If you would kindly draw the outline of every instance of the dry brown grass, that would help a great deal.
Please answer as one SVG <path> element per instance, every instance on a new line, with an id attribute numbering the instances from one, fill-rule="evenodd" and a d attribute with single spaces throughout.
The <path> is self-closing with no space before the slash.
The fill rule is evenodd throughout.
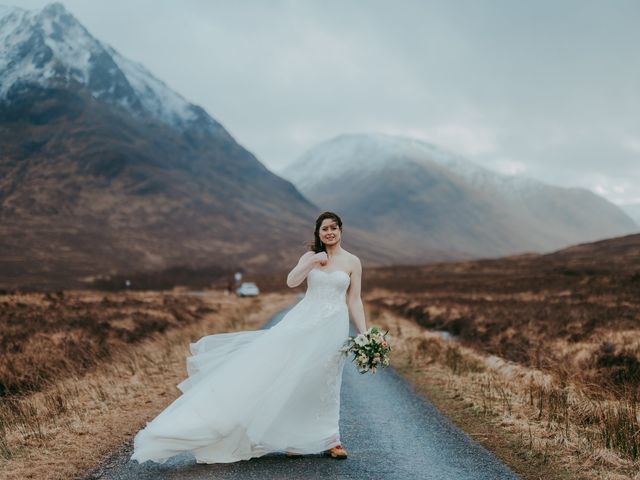
<path id="1" fill-rule="evenodd" d="M 572 247 L 553 254 L 408 267 L 393 267 L 377 269 L 369 273 L 365 283 L 369 291 L 378 290 L 376 295 L 367 294 L 368 300 L 413 320 L 423 327 L 447 331 L 478 351 L 491 354 L 568 379 L 579 377 L 585 388 L 591 388 L 591 395 L 609 398 L 627 398 L 632 402 L 640 402 L 640 234 Z"/>
<path id="2" fill-rule="evenodd" d="M 447 414 L 460 416 L 467 431 L 476 418 L 479 439 L 526 478 L 609 479 L 640 478 L 638 401 L 640 393 L 640 235 L 577 247 L 551 255 L 409 267 L 392 267 L 366 271 L 363 296 L 371 310 L 368 323 L 388 327 L 395 338 L 392 362 Z M 215 331 L 251 328 L 294 299 L 292 293 L 264 295 L 261 299 L 238 302 L 236 298 L 201 300 L 173 292 L 165 305 L 162 293 L 139 293 L 151 296 L 149 303 L 129 294 L 92 293 L 84 299 L 65 293 L 63 297 L 41 295 L 23 299 L 0 297 L 0 315 L 16 317 L 0 333 L 7 357 L 0 359 L 0 381 L 5 397 L 0 412 L 0 475 L 21 478 L 70 478 L 84 468 L 93 466 L 116 445 L 125 441 L 178 393 L 174 386 L 185 376 L 184 361 L 188 340 Z M 443 329 L 458 337 L 453 343 L 426 329 Z M 257 311 L 255 319 L 246 324 L 248 311 Z M 35 392 L 20 398 L 5 395 Z M 494 432 L 486 431 L 486 424 L 496 427 Z"/>
<path id="3" fill-rule="evenodd" d="M 204 335 L 218 332 L 257 329 L 276 312 L 295 300 L 291 294 L 267 294 L 258 298 L 242 299 L 216 292 L 204 297 L 187 296 L 184 292 L 144 292 L 126 294 L 128 299 L 138 296 L 160 311 L 168 298 L 181 304 L 205 306 L 208 310 L 194 320 L 162 332 L 156 332 L 135 343 L 120 345 L 108 358 L 104 358 L 83 372 L 76 371 L 65 376 L 58 374 L 56 381 L 50 381 L 34 393 L 5 397 L 0 408 L 0 478 L 19 478 L 45 480 L 76 478 L 102 461 L 109 453 L 132 437 L 148 421 L 180 394 L 175 386 L 186 376 L 185 360 L 190 342 Z"/>
<path id="4" fill-rule="evenodd" d="M 461 427 L 465 429 L 479 417 L 484 424 L 492 425 L 495 430 L 482 430 L 476 439 L 498 455 L 524 478 L 531 479 L 551 478 L 620 480 L 629 478 L 640 479 L 640 460 L 631 454 L 638 446 L 639 419 L 637 407 L 626 399 L 608 400 L 593 398 L 589 390 L 567 378 L 563 379 L 542 370 L 520 365 L 493 355 L 481 353 L 454 340 L 446 340 L 438 333 L 424 329 L 411 320 L 387 310 L 371 306 L 369 316 L 370 322 L 390 331 L 393 343 L 392 364 L 402 372 L 446 414 L 456 414 Z"/>
<path id="5" fill-rule="evenodd" d="M 456 343 L 443 345 L 430 337 L 421 339 L 412 347 L 413 355 L 427 355 L 433 365 L 443 365 L 451 378 L 442 385 L 460 390 L 461 398 L 472 397 L 473 388 L 465 392 L 466 382 L 478 388 L 478 398 L 473 400 L 488 415 L 510 413 L 515 405 L 527 405 L 530 413 L 523 419 L 523 435 L 530 435 L 529 445 L 544 445 L 542 460 L 552 455 L 546 448 L 555 448 L 548 438 L 559 444 L 570 445 L 573 451 L 564 450 L 570 463 L 579 457 L 578 472 L 591 460 L 621 472 L 640 461 L 640 421 L 638 415 L 640 396 L 640 234 L 576 246 L 551 254 L 406 267 L 387 267 L 368 272 L 365 300 L 373 307 L 412 321 L 417 329 L 446 331 L 456 339 Z M 407 375 L 421 382 L 419 374 L 408 364 Z M 505 425 L 518 421 L 507 418 Z"/>
<path id="6" fill-rule="evenodd" d="M 72 374 L 80 375 L 117 354 L 120 349 L 139 342 L 150 336 L 177 328 L 182 328 L 216 311 L 218 305 L 203 301 L 201 297 L 164 292 L 132 292 L 114 293 L 95 291 L 61 291 L 56 293 L 0 294 L 0 351 L 4 352 L 0 359 L 0 396 L 22 394 L 36 391 Z"/>

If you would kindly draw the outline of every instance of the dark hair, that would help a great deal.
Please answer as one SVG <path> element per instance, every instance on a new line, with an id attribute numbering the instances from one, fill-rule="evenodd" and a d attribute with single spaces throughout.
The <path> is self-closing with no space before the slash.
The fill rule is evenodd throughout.
<path id="1" fill-rule="evenodd" d="M 314 251 L 314 253 L 318 253 L 326 250 L 325 246 L 320 239 L 319 232 L 320 227 L 322 223 L 325 219 L 330 219 L 335 220 L 339 227 L 342 231 L 342 222 L 340 218 L 335 212 L 326 211 L 321 214 L 317 218 L 315 223 L 314 238 L 313 242 L 308 243 L 309 250 Z"/>

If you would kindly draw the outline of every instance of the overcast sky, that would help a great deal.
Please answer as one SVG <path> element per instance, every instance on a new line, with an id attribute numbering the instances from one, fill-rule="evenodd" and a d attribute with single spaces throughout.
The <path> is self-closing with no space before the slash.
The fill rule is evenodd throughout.
<path id="1" fill-rule="evenodd" d="M 640 203 L 640 0 L 549 0 L 335 1 L 225 0 L 66 0 L 61 2 L 97 37 L 131 59 L 138 61 L 188 100 L 203 107 L 264 164 L 275 172 L 317 143 L 343 133 L 378 132 L 405 135 L 429 141 L 463 154 L 475 162 L 501 172 L 522 174 L 558 185 L 587 187 L 619 204 Z M 36 9 L 50 2 L 39 0 L 0 0 L 4 4 Z"/>

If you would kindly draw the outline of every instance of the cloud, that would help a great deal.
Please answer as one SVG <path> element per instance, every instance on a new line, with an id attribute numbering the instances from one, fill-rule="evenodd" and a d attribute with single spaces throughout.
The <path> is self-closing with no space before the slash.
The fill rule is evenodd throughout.
<path id="1" fill-rule="evenodd" d="M 511 159 L 507 158 L 497 158 L 492 161 L 491 166 L 494 170 L 507 175 L 526 175 L 528 170 L 527 164 L 521 161 Z"/>
<path id="2" fill-rule="evenodd" d="M 496 153 L 498 149 L 494 132 L 488 128 L 479 126 L 471 127 L 460 124 L 450 123 L 448 124 L 440 125 L 428 131 L 427 134 L 431 138 L 434 143 L 443 145 L 449 147 L 458 152 L 471 157 Z"/>

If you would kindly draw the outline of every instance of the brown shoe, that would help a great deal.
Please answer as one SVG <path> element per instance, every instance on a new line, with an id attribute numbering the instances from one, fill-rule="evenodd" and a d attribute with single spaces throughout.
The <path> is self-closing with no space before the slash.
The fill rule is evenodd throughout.
<path id="1" fill-rule="evenodd" d="M 345 449 L 340 445 L 336 446 L 324 452 L 327 455 L 333 457 L 331 458 L 346 459 L 347 457 L 347 453 Z"/>

